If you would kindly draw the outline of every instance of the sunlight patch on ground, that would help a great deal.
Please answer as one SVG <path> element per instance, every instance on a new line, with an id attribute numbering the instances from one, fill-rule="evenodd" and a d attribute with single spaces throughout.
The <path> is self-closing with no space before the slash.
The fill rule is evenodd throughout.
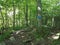
<path id="1" fill-rule="evenodd" d="M 53 39 L 59 39 L 60 33 L 56 33 L 58 34 L 52 36 Z"/>
<path id="2" fill-rule="evenodd" d="M 20 31 L 17 31 L 16 34 L 20 33 Z"/>
<path id="3" fill-rule="evenodd" d="M 59 36 L 60 34 L 60 33 L 55 34 Z"/>
<path id="4" fill-rule="evenodd" d="M 59 39 L 59 36 L 55 35 L 54 35 L 51 37 L 55 40 Z"/>

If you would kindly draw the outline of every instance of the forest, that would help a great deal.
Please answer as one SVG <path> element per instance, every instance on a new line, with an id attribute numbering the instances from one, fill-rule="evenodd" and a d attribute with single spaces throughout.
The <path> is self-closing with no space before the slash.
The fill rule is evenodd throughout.
<path id="1" fill-rule="evenodd" d="M 0 45 L 60 45 L 60 0 L 0 0 Z"/>

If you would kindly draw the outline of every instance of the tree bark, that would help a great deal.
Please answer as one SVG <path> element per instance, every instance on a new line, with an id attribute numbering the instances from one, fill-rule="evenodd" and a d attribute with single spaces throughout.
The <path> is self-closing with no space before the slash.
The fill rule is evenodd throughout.
<path id="1" fill-rule="evenodd" d="M 13 2 L 13 31 L 15 28 L 15 4 Z"/>
<path id="2" fill-rule="evenodd" d="M 25 16 L 26 22 L 26 26 L 28 26 L 28 1 L 26 0 L 26 10 L 25 14 L 26 12 Z"/>
<path id="3" fill-rule="evenodd" d="M 37 0 L 37 16 L 41 16 L 42 18 L 42 7 L 41 0 Z M 40 19 L 38 19 L 38 26 L 40 27 L 42 23 L 42 20 Z"/>

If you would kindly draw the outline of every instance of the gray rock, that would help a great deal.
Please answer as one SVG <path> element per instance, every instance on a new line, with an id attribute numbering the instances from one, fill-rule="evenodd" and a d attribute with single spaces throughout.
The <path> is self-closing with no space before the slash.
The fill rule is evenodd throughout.
<path id="1" fill-rule="evenodd" d="M 5 42 L 0 42 L 0 45 L 6 45 Z"/>

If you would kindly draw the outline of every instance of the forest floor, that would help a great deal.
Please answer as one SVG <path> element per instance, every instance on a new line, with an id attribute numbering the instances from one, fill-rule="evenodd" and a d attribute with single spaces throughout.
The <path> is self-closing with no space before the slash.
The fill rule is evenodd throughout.
<path id="1" fill-rule="evenodd" d="M 33 37 L 32 32 L 24 30 L 19 30 L 14 32 L 13 32 L 9 38 L 4 40 L 4 41 L 0 43 L 0 45 L 32 45 L 33 43 L 31 42 L 34 42 L 34 37 L 33 39 L 34 35 Z"/>
<path id="2" fill-rule="evenodd" d="M 47 39 L 49 38 L 42 39 L 44 38 L 41 38 L 41 39 L 37 41 L 35 37 L 34 38 L 34 33 L 36 30 L 34 28 L 33 32 L 30 28 L 30 30 L 26 30 L 22 29 L 23 30 L 14 31 L 9 38 L 4 40 L 5 41 L 0 42 L 0 45 L 49 45 L 54 42 L 51 41 Z M 59 43 L 58 45 L 60 45 Z M 35 36 L 36 36 L 36 35 L 35 34 Z"/>

